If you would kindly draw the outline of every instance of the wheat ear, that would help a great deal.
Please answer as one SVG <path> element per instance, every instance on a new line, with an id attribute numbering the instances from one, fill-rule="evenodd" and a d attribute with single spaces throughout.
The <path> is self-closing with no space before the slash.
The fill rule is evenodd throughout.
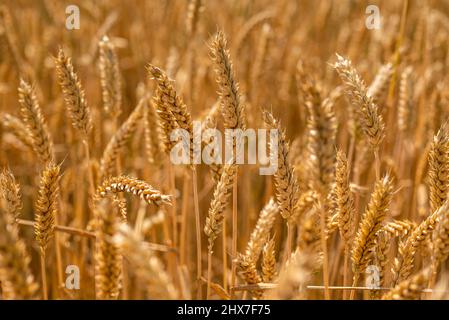
<path id="1" fill-rule="evenodd" d="M 346 285 L 349 270 L 348 264 L 350 252 L 350 245 L 352 242 L 354 234 L 355 211 L 354 204 L 354 198 L 350 188 L 349 174 L 348 161 L 344 152 L 340 150 L 337 153 L 337 160 L 335 174 L 335 190 L 339 231 L 344 243 L 344 285 Z M 344 300 L 346 298 L 347 292 L 345 291 L 343 295 Z"/>
<path id="2" fill-rule="evenodd" d="M 179 128 L 179 126 L 174 115 L 171 110 L 171 106 L 175 101 L 175 92 L 168 79 L 161 69 L 151 65 L 150 64 L 147 68 L 149 76 L 156 79 L 158 86 L 153 98 L 154 105 L 156 109 L 159 120 L 160 129 L 162 133 L 164 149 L 164 151 L 168 156 L 176 142 L 170 140 L 170 135 L 175 129 Z M 165 86 L 170 83 L 170 87 Z"/>
<path id="3" fill-rule="evenodd" d="M 357 106 L 356 113 L 359 124 L 366 136 L 372 148 L 376 150 L 379 146 L 384 138 L 385 134 L 385 125 L 382 117 L 378 110 L 377 106 L 374 102 L 372 97 L 368 95 L 368 91 L 365 84 L 349 60 L 337 55 L 337 61 L 334 66 L 334 67 L 347 88 L 346 94 L 351 98 L 354 105 Z"/>
<path id="4" fill-rule="evenodd" d="M 374 79 L 370 85 L 367 90 L 367 95 L 372 97 L 374 103 L 378 105 L 382 102 L 382 100 L 386 95 L 389 84 L 393 74 L 393 66 L 391 63 L 387 63 L 382 65 L 378 71 Z"/>
<path id="5" fill-rule="evenodd" d="M 40 108 L 34 88 L 28 83 L 21 79 L 19 86 L 19 101 L 22 109 L 20 109 L 22 118 L 27 128 L 28 133 L 31 139 L 34 152 L 42 164 L 45 165 L 51 162 L 54 158 L 53 151 L 53 143 Z"/>
<path id="6" fill-rule="evenodd" d="M 1 124 L 3 128 L 7 131 L 11 132 L 22 144 L 31 150 L 33 150 L 33 141 L 32 137 L 28 134 L 28 130 L 25 124 L 18 118 L 7 113 L 1 113 Z"/>
<path id="7" fill-rule="evenodd" d="M 287 300 L 304 299 L 306 298 L 307 286 L 312 279 L 312 273 L 315 268 L 314 263 L 316 262 L 316 258 L 314 254 L 308 251 L 300 251 L 298 250 L 293 253 L 287 262 L 280 271 L 277 282 L 277 286 L 273 291 L 268 294 L 268 298 L 272 299 Z"/>
<path id="8" fill-rule="evenodd" d="M 210 54 L 213 62 L 221 107 L 221 111 L 223 116 L 225 129 L 237 129 L 246 130 L 246 121 L 244 111 L 244 105 L 241 101 L 238 82 L 235 79 L 233 66 L 227 46 L 227 42 L 223 33 L 219 30 L 214 37 L 210 46 Z M 237 229 L 238 213 L 237 207 L 238 201 L 237 197 L 238 189 L 238 169 L 236 168 L 235 179 L 233 183 L 232 220 L 232 254 L 235 258 L 237 254 L 237 246 L 238 236 Z M 232 265 L 231 284 L 236 285 L 236 260 L 234 259 Z M 236 151 L 240 149 L 240 138 L 235 144 L 233 141 L 233 147 Z"/>
<path id="9" fill-rule="evenodd" d="M 235 79 L 233 67 L 229 52 L 227 48 L 227 42 L 223 32 L 218 32 L 214 37 L 210 47 L 211 56 L 214 64 L 214 68 L 216 76 L 216 81 L 218 85 L 218 92 L 220 99 L 222 113 L 223 115 L 225 128 L 232 129 L 238 128 L 244 130 L 246 127 L 246 121 L 244 115 L 244 107 L 241 101 L 239 90 L 239 85 Z"/>
<path id="10" fill-rule="evenodd" d="M 211 265 L 211 258 L 212 256 L 214 243 L 216 239 L 221 232 L 223 227 L 224 211 L 229 201 L 234 180 L 236 177 L 236 165 L 232 164 L 224 165 L 221 176 L 215 188 L 213 196 L 204 227 L 204 231 L 208 239 L 208 288 L 207 292 L 209 297 L 210 289 Z"/>
<path id="11" fill-rule="evenodd" d="M 36 298 L 36 292 L 38 287 L 30 268 L 31 257 L 26 249 L 26 243 L 19 236 L 19 231 L 14 216 L 8 211 L 2 211 L 0 207 L 0 277 L 3 299 L 32 299 Z"/>
<path id="12" fill-rule="evenodd" d="M 18 219 L 21 213 L 22 207 L 22 202 L 20 188 L 20 184 L 16 183 L 15 178 L 11 171 L 4 169 L 0 176 L 0 199 L 3 198 L 5 202 L 5 210 L 7 215 L 12 216 L 16 219 Z"/>
<path id="13" fill-rule="evenodd" d="M 150 164 L 160 165 L 162 161 L 162 154 L 161 150 L 163 150 L 164 146 L 162 143 L 162 136 L 160 130 L 161 129 L 158 117 L 154 105 L 149 100 L 146 96 L 143 101 L 144 105 L 144 124 L 145 144 L 145 148 L 147 159 Z"/>
<path id="14" fill-rule="evenodd" d="M 100 161 L 100 181 L 103 181 L 104 179 L 113 175 L 115 165 L 120 154 L 124 149 L 132 134 L 136 129 L 139 122 L 143 115 L 143 109 L 144 105 L 143 100 L 140 100 L 139 104 L 117 131 L 112 137 L 108 143 L 103 153 L 103 155 Z"/>
<path id="15" fill-rule="evenodd" d="M 420 299 L 422 292 L 426 287 L 429 277 L 429 270 L 425 269 L 412 277 L 401 282 L 388 292 L 381 298 L 384 300 L 416 300 Z"/>
<path id="16" fill-rule="evenodd" d="M 58 195 L 59 191 L 58 188 L 60 168 L 61 167 L 50 164 L 42 171 L 40 180 L 39 193 L 36 201 L 35 208 L 36 211 L 34 229 L 35 227 L 35 237 L 40 249 L 42 284 L 43 299 L 48 299 L 47 285 L 46 281 L 46 263 L 45 259 L 47 246 L 50 240 L 54 235 L 54 231 L 57 207 Z"/>
<path id="17" fill-rule="evenodd" d="M 133 231 L 130 227 L 125 224 L 122 224 L 119 229 L 119 233 L 114 239 L 121 248 L 123 254 L 130 263 L 134 271 L 145 286 L 149 298 L 156 299 L 178 299 L 178 293 L 174 285 L 172 280 L 165 270 L 166 270 L 159 258 L 147 247 L 138 234 Z"/>
<path id="18" fill-rule="evenodd" d="M 251 234 L 250 238 L 246 247 L 245 254 L 250 260 L 256 263 L 272 228 L 279 210 L 278 206 L 275 201 L 271 198 L 261 211 L 259 217 L 255 226 Z"/>
<path id="19" fill-rule="evenodd" d="M 448 176 L 449 168 L 449 136 L 446 123 L 439 129 L 438 133 L 434 136 L 428 156 L 429 162 L 429 170 L 428 177 L 430 204 L 432 212 L 438 209 L 444 202 L 447 198 L 447 194 L 449 190 Z"/>
<path id="20" fill-rule="evenodd" d="M 353 270 L 355 274 L 353 282 L 357 282 L 358 275 L 364 272 L 369 262 L 371 249 L 375 246 L 376 234 L 382 227 L 382 224 L 388 212 L 388 208 L 392 199 L 393 191 L 393 184 L 391 178 L 387 175 L 376 183 L 373 193 L 361 220 L 357 233 L 354 240 L 354 245 L 351 256 L 353 265 Z M 350 297 L 353 298 L 353 290 Z"/>
<path id="21" fill-rule="evenodd" d="M 103 183 L 97 190 L 97 194 L 101 197 L 105 197 L 109 194 L 116 194 L 122 192 L 130 193 L 138 197 L 149 204 L 153 204 L 158 206 L 171 203 L 171 196 L 162 194 L 159 190 L 155 189 L 149 184 L 146 182 L 132 177 L 122 176 L 113 177 L 106 179 Z"/>
<path id="22" fill-rule="evenodd" d="M 64 96 L 65 104 L 72 121 L 72 125 L 83 134 L 87 137 L 92 127 L 91 115 L 85 97 L 84 91 L 72 64 L 71 58 L 66 56 L 61 47 L 55 60 L 56 68 L 61 88 Z"/>
<path id="23" fill-rule="evenodd" d="M 274 238 L 271 238 L 265 245 L 263 249 L 262 270 L 262 280 L 266 283 L 268 283 L 272 282 L 276 275 L 276 268 L 275 247 L 275 243 Z"/>
<path id="24" fill-rule="evenodd" d="M 35 222 L 35 236 L 40 248 L 43 253 L 46 249 L 49 241 L 54 234 L 55 219 L 57 210 L 58 192 L 58 183 L 60 175 L 60 166 L 49 165 L 41 174 L 38 198 L 37 198 L 35 206 L 36 211 Z"/>
<path id="25" fill-rule="evenodd" d="M 98 201 L 95 206 L 96 234 L 95 269 L 96 273 L 95 277 L 96 297 L 99 299 L 117 299 L 119 295 L 121 287 L 122 267 L 122 258 L 119 245 L 113 241 L 113 237 L 117 234 L 120 222 L 118 213 L 113 210 L 103 201 Z"/>
<path id="26" fill-rule="evenodd" d="M 257 270 L 256 264 L 246 256 L 239 253 L 236 259 L 236 264 L 239 270 L 242 277 L 247 284 L 256 284 L 262 282 L 262 279 Z M 252 290 L 251 293 L 253 294 L 254 298 L 258 299 L 262 297 L 262 292 L 259 290 Z"/>
<path id="27" fill-rule="evenodd" d="M 101 81 L 103 104 L 106 113 L 111 115 L 112 118 L 117 119 L 121 112 L 121 104 L 122 100 L 121 89 L 121 79 L 117 55 L 114 44 L 110 40 L 105 34 L 99 42 L 99 65 Z"/>
<path id="28" fill-rule="evenodd" d="M 431 214 L 416 227 L 406 241 L 398 246 L 399 258 L 395 259 L 393 270 L 394 276 L 394 283 L 396 284 L 404 280 L 408 279 L 414 266 L 414 261 L 415 255 L 420 245 L 430 236 L 442 214 L 449 209 L 449 202 L 445 201 L 442 206 Z"/>
<path id="29" fill-rule="evenodd" d="M 278 141 L 278 147 L 277 151 L 273 146 L 270 146 L 270 157 L 278 159 L 278 167 L 274 175 L 276 191 L 276 198 L 282 217 L 287 220 L 291 218 L 294 212 L 298 199 L 298 184 L 294 173 L 294 169 L 290 162 L 288 155 L 289 151 L 289 144 L 286 138 L 285 130 L 282 130 L 278 122 L 270 112 L 264 110 L 264 118 L 265 122 L 270 129 L 277 129 L 279 134 Z"/>
<path id="30" fill-rule="evenodd" d="M 407 67 L 402 73 L 401 75 L 399 87 L 398 116 L 397 114 L 398 124 L 398 129 L 402 132 L 406 132 L 410 126 L 410 115 L 413 107 L 412 103 L 413 97 L 413 84 L 411 79 L 413 71 L 411 67 Z"/>

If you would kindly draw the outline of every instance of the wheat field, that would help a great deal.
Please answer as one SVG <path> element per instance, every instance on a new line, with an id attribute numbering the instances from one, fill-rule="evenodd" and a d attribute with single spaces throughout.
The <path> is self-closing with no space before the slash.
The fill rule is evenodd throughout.
<path id="1" fill-rule="evenodd" d="M 0 9 L 0 299 L 353 299 L 449 299 L 449 118 L 449 83 L 449 3 L 445 1 L 378 0 L 374 1 L 254 0 L 170 0 L 132 1 L 110 0 L 1 0 Z M 276 145 L 269 143 L 270 158 L 278 159 L 273 175 L 260 175 L 261 163 L 172 163 L 171 153 L 177 142 L 170 138 L 172 132 L 181 129 L 188 134 L 193 158 L 194 126 L 200 120 L 201 129 L 270 129 L 278 132 Z"/>

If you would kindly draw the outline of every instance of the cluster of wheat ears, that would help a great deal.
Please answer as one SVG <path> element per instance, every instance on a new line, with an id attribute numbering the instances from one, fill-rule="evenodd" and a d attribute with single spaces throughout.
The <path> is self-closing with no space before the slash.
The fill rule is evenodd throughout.
<path id="1" fill-rule="evenodd" d="M 449 299 L 448 261 L 449 249 L 449 140 L 448 109 L 449 3 L 440 1 L 376 1 L 382 18 L 380 29 L 366 28 L 366 1 L 232 1 L 100 1 L 86 0 L 72 1 L 80 10 L 80 29 L 66 29 L 66 1 L 4 1 L 0 4 L 0 297 L 4 299 Z M 279 129 L 278 148 L 270 150 L 279 163 L 273 176 L 258 175 L 258 164 L 173 165 L 169 156 L 176 141 L 169 140 L 172 130 L 179 128 L 193 134 L 192 120 L 201 120 L 203 128 L 234 129 L 257 128 Z"/>

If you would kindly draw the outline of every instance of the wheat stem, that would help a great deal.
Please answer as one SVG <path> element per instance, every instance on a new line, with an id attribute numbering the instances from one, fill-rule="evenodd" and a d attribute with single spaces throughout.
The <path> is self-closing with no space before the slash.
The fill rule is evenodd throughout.
<path id="1" fill-rule="evenodd" d="M 195 167 L 192 167 L 192 180 L 193 184 L 194 202 L 195 217 L 196 231 L 196 237 L 197 259 L 197 279 L 199 288 L 198 292 L 198 296 L 201 297 L 201 282 L 200 282 L 202 271 L 202 260 L 201 256 L 202 252 L 201 235 L 201 230 L 200 213 L 199 209 L 198 190 L 198 184 L 197 171 Z"/>

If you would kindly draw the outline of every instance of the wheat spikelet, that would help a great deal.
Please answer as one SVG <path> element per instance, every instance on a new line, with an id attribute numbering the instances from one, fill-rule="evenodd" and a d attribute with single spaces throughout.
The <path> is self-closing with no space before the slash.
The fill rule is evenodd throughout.
<path id="1" fill-rule="evenodd" d="M 24 145 L 31 150 L 33 150 L 33 141 L 32 137 L 28 134 L 28 130 L 25 124 L 18 118 L 11 115 L 7 113 L 1 113 L 1 124 L 5 131 L 9 131 Z"/>
<path id="2" fill-rule="evenodd" d="M 256 263 L 267 239 L 269 233 L 273 225 L 277 215 L 279 211 L 279 209 L 275 201 L 271 198 L 261 211 L 259 217 L 255 226 L 250 236 L 245 252 L 245 256 L 255 263 Z"/>
<path id="3" fill-rule="evenodd" d="M 386 216 L 393 192 L 393 186 L 391 178 L 387 175 L 376 183 L 372 196 L 361 220 L 360 225 L 354 240 L 354 246 L 352 252 L 353 269 L 355 273 L 359 273 L 364 272 L 369 261 L 370 250 L 375 244 L 376 233 L 382 228 L 382 223 Z"/>
<path id="4" fill-rule="evenodd" d="M 390 222 L 389 222 L 381 229 L 384 231 L 388 233 L 393 236 L 398 237 L 404 238 L 410 235 L 412 232 L 416 227 L 416 223 L 406 220 L 395 220 Z"/>
<path id="5" fill-rule="evenodd" d="M 132 194 L 147 202 L 149 204 L 160 205 L 167 204 L 171 204 L 171 196 L 162 194 L 160 191 L 155 189 L 149 184 L 144 181 L 135 178 L 124 176 L 120 176 L 116 177 L 112 177 L 104 181 L 102 185 L 98 187 L 97 194 L 101 197 L 105 197 L 109 194 L 115 194 L 121 192 L 131 193 Z"/>
<path id="6" fill-rule="evenodd" d="M 326 227 L 327 236 L 328 236 L 333 233 L 333 232 L 339 228 L 340 221 L 340 215 L 338 212 L 332 215 L 327 218 Z"/>
<path id="7" fill-rule="evenodd" d="M 4 169 L 0 176 L 0 199 L 3 199 L 5 202 L 5 214 L 13 217 L 16 219 L 18 219 L 21 213 L 22 207 L 22 201 L 21 196 L 20 187 L 18 183 L 16 183 L 15 178 L 11 171 Z"/>
<path id="8" fill-rule="evenodd" d="M 45 165 L 52 161 L 54 157 L 53 152 L 53 144 L 39 105 L 34 88 L 28 83 L 21 79 L 19 86 L 19 100 L 21 107 L 21 115 L 31 139 L 33 149 L 40 162 Z"/>
<path id="9" fill-rule="evenodd" d="M 30 267 L 31 257 L 27 252 L 24 240 L 19 237 L 19 232 L 14 215 L 7 211 L 2 211 L 0 207 L 0 279 L 2 291 L 2 295 L 4 299 L 32 299 L 36 298 L 36 293 L 38 286 L 35 281 Z"/>
<path id="10" fill-rule="evenodd" d="M 398 249 L 400 256 L 395 259 L 393 269 L 394 278 L 396 284 L 401 281 L 408 279 L 414 266 L 414 261 L 416 253 L 420 245 L 428 238 L 435 227 L 440 216 L 449 209 L 449 202 L 446 200 L 442 206 L 431 214 L 416 227 L 404 243 L 399 245 Z"/>
<path id="11" fill-rule="evenodd" d="M 73 126 L 87 137 L 92 127 L 91 114 L 86 101 L 84 91 L 79 80 L 77 75 L 74 70 L 70 57 L 67 57 L 61 47 L 56 58 L 55 57 L 55 62 L 60 85 L 64 96 L 65 104 L 71 118 Z"/>
<path id="12" fill-rule="evenodd" d="M 349 175 L 348 162 L 343 151 L 337 151 L 337 161 L 335 174 L 336 188 L 335 186 L 338 217 L 338 225 L 342 238 L 347 246 L 351 242 L 354 234 L 354 222 L 355 216 L 354 199 L 350 189 L 349 180 Z"/>
<path id="13" fill-rule="evenodd" d="M 433 139 L 429 153 L 429 163 L 428 182 L 430 194 L 430 204 L 432 212 L 439 208 L 447 198 L 447 194 L 449 190 L 448 176 L 449 168 L 449 138 L 447 126 L 443 125 Z"/>
<path id="14" fill-rule="evenodd" d="M 266 111 L 263 113 L 265 122 L 269 128 L 278 130 L 278 149 L 274 150 L 273 146 L 270 146 L 270 157 L 272 158 L 277 157 L 278 161 L 278 166 L 274 176 L 276 191 L 276 200 L 279 206 L 281 214 L 283 218 L 289 220 L 292 216 L 298 201 L 298 184 L 294 172 L 294 168 L 291 166 L 288 155 L 289 151 L 289 144 L 286 140 L 286 135 L 284 129 L 282 131 L 278 122 L 271 113 Z"/>
<path id="15" fill-rule="evenodd" d="M 239 86 L 235 78 L 232 64 L 227 46 L 227 42 L 223 33 L 222 32 L 218 32 L 213 39 L 210 48 L 211 56 L 214 64 L 214 68 L 216 76 L 216 81 L 218 85 L 221 109 L 224 120 L 224 126 L 228 129 L 234 129 L 238 128 L 244 130 L 246 129 L 246 122 L 244 114 L 244 107 L 240 100 Z"/>
<path id="16" fill-rule="evenodd" d="M 390 82 L 391 78 L 393 74 L 393 66 L 390 62 L 381 66 L 376 75 L 373 81 L 367 90 L 367 95 L 372 97 L 374 103 L 378 105 L 382 102 L 382 99 L 385 95 Z"/>
<path id="17" fill-rule="evenodd" d="M 37 198 L 35 206 L 36 211 L 35 218 L 35 236 L 40 248 L 43 253 L 45 251 L 49 241 L 54 235 L 55 218 L 56 216 L 59 189 L 58 186 L 60 170 L 60 166 L 52 165 L 51 164 L 43 170 L 41 174 L 38 198 Z"/>
<path id="18" fill-rule="evenodd" d="M 338 55 L 337 56 L 337 61 L 334 66 L 337 72 L 347 87 L 347 95 L 352 98 L 352 103 L 357 107 L 356 112 L 360 127 L 361 127 L 373 149 L 378 148 L 385 136 L 385 125 L 382 116 L 379 114 L 377 105 L 373 102 L 373 98 L 368 95 L 366 85 L 352 66 L 350 61 Z"/>
<path id="19" fill-rule="evenodd" d="M 141 98 L 137 107 L 133 111 L 125 122 L 121 126 L 117 131 L 112 137 L 108 143 L 103 153 L 100 163 L 100 181 L 108 177 L 113 175 L 117 160 L 121 152 L 122 152 L 134 131 L 135 131 L 139 121 L 142 118 L 144 105 Z"/>
<path id="20" fill-rule="evenodd" d="M 97 299 L 117 299 L 121 288 L 122 266 L 122 258 L 119 245 L 113 241 L 113 237 L 117 234 L 119 226 L 119 217 L 116 212 L 107 207 L 107 204 L 103 202 L 97 203 L 95 210 L 95 218 L 96 224 L 95 229 L 96 236 L 95 269 L 96 273 L 95 277 L 96 295 Z"/>
<path id="21" fill-rule="evenodd" d="M 392 289 L 388 292 L 381 298 L 384 300 L 419 300 L 422 292 L 426 288 L 428 281 L 429 277 L 429 273 L 427 269 L 425 269 L 417 274 L 411 278 L 403 281 L 398 284 Z"/>
<path id="22" fill-rule="evenodd" d="M 228 164 L 223 167 L 223 171 L 221 176 L 215 188 L 213 196 L 208 213 L 205 224 L 204 231 L 208 238 L 208 247 L 209 251 L 212 251 L 215 240 L 218 236 L 222 230 L 222 226 L 224 217 L 224 211 L 229 201 L 231 195 L 233 183 L 236 176 L 236 166 L 232 164 Z"/>
<path id="23" fill-rule="evenodd" d="M 121 93 L 121 79 L 118 61 L 114 44 L 109 39 L 107 36 L 103 36 L 99 43 L 99 66 L 101 78 L 101 82 L 103 102 L 103 106 L 106 113 L 111 115 L 111 117 L 115 119 L 120 115 L 122 98 Z"/>
<path id="24" fill-rule="evenodd" d="M 130 263 L 135 273 L 143 283 L 150 298 L 155 299 L 178 299 L 178 293 L 169 275 L 165 270 L 164 266 L 157 256 L 148 248 L 137 233 L 133 232 L 131 228 L 124 224 L 122 224 L 119 229 L 119 233 L 114 240 L 121 248 L 124 255 Z"/>
<path id="25" fill-rule="evenodd" d="M 276 268 L 275 247 L 275 243 L 274 238 L 271 238 L 265 245 L 263 249 L 262 270 L 262 279 L 265 283 L 269 283 L 272 282 L 275 277 L 276 273 Z"/>

